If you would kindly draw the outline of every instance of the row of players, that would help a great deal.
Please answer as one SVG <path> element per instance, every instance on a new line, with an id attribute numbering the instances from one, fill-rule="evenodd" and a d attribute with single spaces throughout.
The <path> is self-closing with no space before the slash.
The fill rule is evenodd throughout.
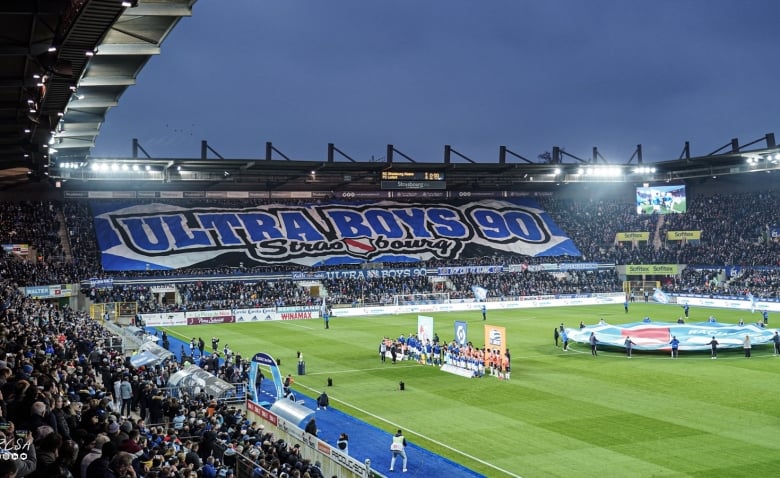
<path id="1" fill-rule="evenodd" d="M 471 341 L 461 345 L 453 339 L 448 345 L 440 342 L 438 335 L 434 335 L 434 339 L 421 340 L 416 334 L 410 334 L 407 338 L 402 334 L 395 340 L 385 336 L 379 345 L 380 360 L 384 363 L 389 357 L 393 364 L 400 360 L 413 360 L 423 365 L 438 366 L 448 365 L 469 371 L 471 376 L 481 377 L 487 374 L 503 379 L 509 380 L 511 371 L 511 355 L 509 349 L 502 355 L 500 350 L 475 347 Z"/>

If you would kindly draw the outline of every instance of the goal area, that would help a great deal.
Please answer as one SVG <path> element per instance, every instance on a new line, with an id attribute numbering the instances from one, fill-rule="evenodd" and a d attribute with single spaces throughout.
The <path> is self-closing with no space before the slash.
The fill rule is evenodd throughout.
<path id="1" fill-rule="evenodd" d="M 623 291 L 628 298 L 633 292 L 638 300 L 646 291 L 649 295 L 653 294 L 654 290 L 661 287 L 660 281 L 638 281 L 623 281 Z"/>
<path id="2" fill-rule="evenodd" d="M 433 293 L 416 293 L 396 295 L 393 296 L 393 304 L 397 306 L 427 304 L 442 304 L 449 303 L 450 299 L 449 293 L 441 292 L 437 292 Z"/>

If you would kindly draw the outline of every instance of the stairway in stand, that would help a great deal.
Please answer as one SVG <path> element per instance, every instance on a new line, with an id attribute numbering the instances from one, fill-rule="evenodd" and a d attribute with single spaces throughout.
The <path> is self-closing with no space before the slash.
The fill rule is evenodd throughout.
<path id="1" fill-rule="evenodd" d="M 656 250 L 662 248 L 663 242 L 661 236 L 661 231 L 665 222 L 665 215 L 659 213 L 655 232 L 653 240 L 653 245 Z"/>
<path id="2" fill-rule="evenodd" d="M 60 226 L 58 233 L 62 246 L 63 254 L 65 262 L 71 262 L 73 258 L 71 246 L 70 242 L 70 238 L 66 224 L 64 213 L 60 210 L 58 213 L 58 219 Z"/>

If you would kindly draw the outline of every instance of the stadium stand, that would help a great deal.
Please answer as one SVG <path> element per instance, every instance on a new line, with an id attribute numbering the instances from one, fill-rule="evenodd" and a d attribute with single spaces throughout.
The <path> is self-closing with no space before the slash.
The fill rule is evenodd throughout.
<path id="1" fill-rule="evenodd" d="M 165 390 L 166 379 L 181 369 L 181 363 L 171 359 L 151 368 L 133 368 L 117 349 L 109 346 L 111 333 L 81 311 L 51 307 L 20 293 L 19 286 L 82 283 L 81 292 L 93 303 L 136 302 L 140 312 L 319 304 L 291 279 L 275 279 L 272 286 L 257 276 L 302 270 L 297 266 L 191 269 L 168 271 L 105 272 L 101 270 L 89 203 L 81 201 L 11 203 L 0 212 L 0 236 L 4 244 L 26 245 L 26 249 L 4 251 L 0 261 L 3 326 L 0 341 L 0 385 L 3 422 L 30 430 L 32 443 L 28 459 L 18 462 L 19 476 L 73 473 L 84 478 L 97 475 L 80 472 L 84 456 L 100 456 L 97 444 L 108 439 L 115 447 L 106 447 L 102 453 L 135 452 L 133 463 L 139 475 L 152 478 L 201 476 L 211 478 L 235 462 L 235 455 L 244 456 L 275 477 L 286 471 L 291 476 L 322 476 L 319 467 L 295 455 L 295 448 L 277 441 L 257 424 L 245 423 L 241 412 L 202 394 L 172 399 Z M 608 263 L 616 265 L 664 263 L 689 265 L 678 274 L 664 278 L 662 287 L 669 292 L 747 295 L 777 300 L 779 244 L 767 233 L 780 202 L 774 193 L 764 191 L 712 197 L 692 202 L 687 213 L 665 216 L 638 216 L 630 202 L 543 197 L 540 202 L 583 253 L 581 258 L 488 257 L 454 261 L 430 261 L 419 266 L 428 268 L 481 265 L 524 266 L 518 271 L 489 274 L 463 273 L 435 283 L 423 278 L 322 279 L 330 303 L 346 307 L 360 302 L 386 305 L 397 294 L 448 292 L 451 301 L 472 298 L 471 286 L 477 284 L 491 291 L 492 297 L 505 298 L 533 295 L 622 291 L 623 280 L 614 268 L 553 274 L 531 267 L 555 261 Z M 181 299 L 179 303 L 155 302 L 151 290 L 155 280 L 164 281 L 175 276 L 184 280 L 176 285 Z M 235 366 L 211 366 L 218 378 L 231 382 L 246 382 L 248 363 L 240 358 Z M 130 416 L 119 413 L 117 395 L 124 377 L 130 384 L 134 398 Z M 614 236 L 621 231 L 647 232 L 653 240 L 636 244 L 617 243 Z M 672 230 L 701 230 L 700 241 L 679 242 L 662 240 Z M 89 287 L 88 278 L 147 279 L 146 283 L 123 282 L 106 289 Z M 737 266 L 738 274 L 720 281 L 727 266 Z M 13 425 L 0 430 L 8 438 L 13 437 Z M 52 460 L 52 446 L 59 449 L 59 456 Z M 310 270 L 325 271 L 337 269 L 331 266 Z M 223 277 L 220 281 L 201 280 L 210 277 Z"/>

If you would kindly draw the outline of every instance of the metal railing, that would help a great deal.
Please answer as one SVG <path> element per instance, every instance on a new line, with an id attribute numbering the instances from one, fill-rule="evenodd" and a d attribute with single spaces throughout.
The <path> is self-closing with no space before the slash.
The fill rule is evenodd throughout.
<path id="1" fill-rule="evenodd" d="M 124 328 L 114 323 L 104 321 L 102 325 L 105 328 L 122 339 L 122 353 L 126 354 L 131 353 L 139 349 L 143 343 L 141 338 L 134 335 Z"/>
<path id="2" fill-rule="evenodd" d="M 231 383 L 233 388 L 213 398 L 228 404 L 241 407 L 245 407 L 247 390 L 248 384 L 244 382 L 238 383 Z M 184 395 L 194 397 L 204 392 L 204 388 L 197 386 L 178 386 L 174 387 L 160 387 L 156 389 L 164 393 L 168 396 L 176 398 L 180 398 Z"/>

